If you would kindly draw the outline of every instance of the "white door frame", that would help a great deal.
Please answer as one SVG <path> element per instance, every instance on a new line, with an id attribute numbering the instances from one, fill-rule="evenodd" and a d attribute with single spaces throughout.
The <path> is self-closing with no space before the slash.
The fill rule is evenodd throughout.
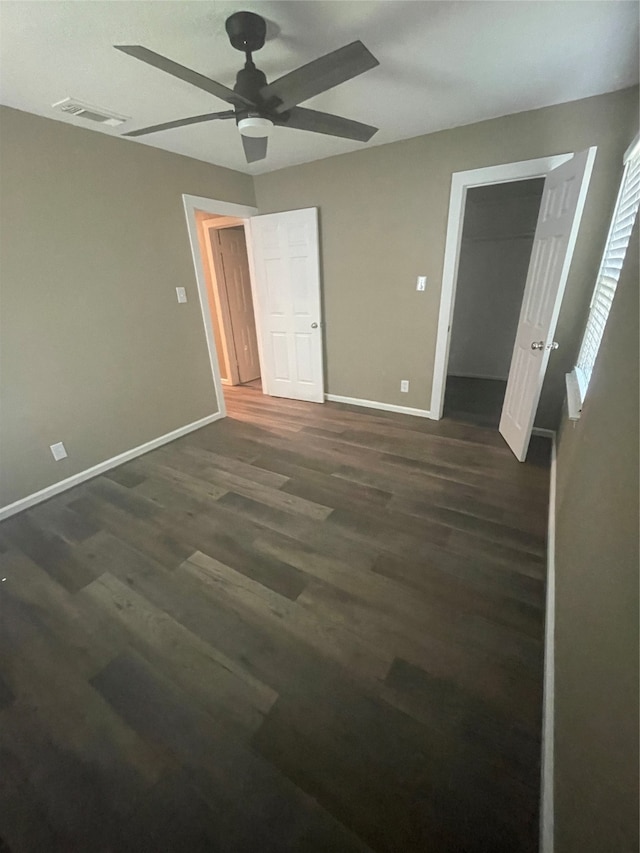
<path id="1" fill-rule="evenodd" d="M 213 199 L 184 194 L 182 195 L 196 280 L 206 339 L 210 365 L 219 411 L 223 418 L 227 414 L 216 347 L 202 256 L 198 236 L 198 224 L 196 218 L 196 209 L 214 215 L 235 217 L 242 220 L 244 226 L 247 244 L 252 292 L 255 301 L 256 297 L 251 246 L 250 218 L 259 212 L 257 208 Z M 262 365 L 262 344 L 258 328 L 258 340 L 259 358 Z"/>
<path id="2" fill-rule="evenodd" d="M 433 373 L 433 380 L 430 410 L 430 417 L 437 420 L 442 418 L 457 281 L 458 269 L 465 210 L 467 190 L 473 187 L 511 182 L 546 176 L 550 171 L 573 157 L 572 153 L 557 155 L 452 173 L 440 303 Z"/>

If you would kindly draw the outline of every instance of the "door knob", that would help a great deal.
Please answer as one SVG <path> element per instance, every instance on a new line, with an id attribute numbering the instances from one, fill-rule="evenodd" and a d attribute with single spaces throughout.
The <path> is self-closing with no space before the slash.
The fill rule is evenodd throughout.
<path id="1" fill-rule="evenodd" d="M 318 328 L 318 324 L 317 322 L 313 322 L 311 325 L 311 328 L 316 329 L 314 328 Z"/>
<path id="2" fill-rule="evenodd" d="M 559 346 L 558 342 L 555 341 L 547 345 L 547 349 L 551 350 L 555 350 L 559 348 Z"/>
<path id="3" fill-rule="evenodd" d="M 542 341 L 535 341 L 531 343 L 531 349 L 534 350 L 542 350 L 544 347 L 544 342 Z"/>

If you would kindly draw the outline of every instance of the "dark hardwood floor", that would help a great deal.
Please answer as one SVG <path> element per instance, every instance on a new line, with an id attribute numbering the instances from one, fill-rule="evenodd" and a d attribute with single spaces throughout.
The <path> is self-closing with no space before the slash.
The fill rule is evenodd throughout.
<path id="1" fill-rule="evenodd" d="M 228 417 L 0 524 L 0 835 L 13 853 L 139 853 L 143 851 L 248 853 L 384 851 L 388 853 L 532 853 L 537 850 L 548 463 L 546 440 L 534 438 L 529 462 L 518 464 L 496 431 L 447 418 L 439 422 L 331 404 L 315 405 L 264 397 L 251 388 L 228 389 Z"/>
<path id="2" fill-rule="evenodd" d="M 483 379 L 454 376 L 447 376 L 445 392 L 444 415 L 448 418 L 478 425 L 497 428 L 499 424 L 505 396 L 507 382 L 501 380 Z"/>

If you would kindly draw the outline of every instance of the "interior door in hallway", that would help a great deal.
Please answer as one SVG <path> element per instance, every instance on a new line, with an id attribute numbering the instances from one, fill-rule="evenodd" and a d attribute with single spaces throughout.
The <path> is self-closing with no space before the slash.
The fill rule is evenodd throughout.
<path id="1" fill-rule="evenodd" d="M 576 155 L 550 172 L 546 177 L 532 250 L 499 429 L 512 451 L 521 462 L 525 460 L 550 353 L 555 346 L 553 339 L 596 152 L 594 147 Z"/>
<path id="2" fill-rule="evenodd" d="M 317 208 L 311 208 L 251 217 L 252 248 L 257 298 L 257 313 L 263 352 L 263 386 L 269 395 L 324 403 L 324 383 Z"/>
<path id="3" fill-rule="evenodd" d="M 240 227 L 224 228 L 216 231 L 219 247 L 219 254 L 222 267 L 231 327 L 233 352 L 228 354 L 236 359 L 239 383 L 244 383 L 260 377 L 260 365 L 258 351 L 255 320 L 244 228 Z"/>

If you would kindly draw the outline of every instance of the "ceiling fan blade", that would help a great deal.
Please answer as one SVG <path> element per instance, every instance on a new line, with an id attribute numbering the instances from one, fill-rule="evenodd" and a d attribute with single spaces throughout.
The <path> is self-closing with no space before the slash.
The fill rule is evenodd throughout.
<path id="1" fill-rule="evenodd" d="M 310 131 L 359 141 L 366 142 L 377 132 L 378 128 L 338 116 L 300 107 L 295 107 L 289 111 L 287 119 L 283 116 L 281 120 L 276 120 L 276 124 L 280 126 Z"/>
<path id="2" fill-rule="evenodd" d="M 235 118 L 235 112 L 232 110 L 222 112 L 205 114 L 186 118 L 151 126 L 121 134 L 125 137 L 135 137 L 170 129 L 209 121 Z"/>
<path id="3" fill-rule="evenodd" d="M 116 49 L 201 89 L 229 103 L 238 104 L 251 107 L 255 107 L 254 103 L 231 89 L 159 54 L 140 45 L 113 45 Z"/>
<path id="4" fill-rule="evenodd" d="M 285 75 L 269 84 L 261 90 L 262 97 L 267 101 L 276 97 L 281 103 L 276 106 L 276 112 L 281 113 L 306 100 L 379 65 L 378 61 L 359 40 L 319 58 Z"/>
<path id="5" fill-rule="evenodd" d="M 250 163 L 265 159 L 267 151 L 268 137 L 250 137 L 242 135 L 242 142 L 247 162 Z"/>

